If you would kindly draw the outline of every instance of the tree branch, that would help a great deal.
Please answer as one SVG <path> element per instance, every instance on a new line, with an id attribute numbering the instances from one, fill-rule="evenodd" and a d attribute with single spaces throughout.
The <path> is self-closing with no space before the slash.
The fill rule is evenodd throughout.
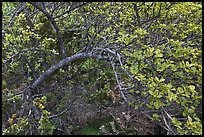
<path id="1" fill-rule="evenodd" d="M 103 59 L 105 59 L 98 55 L 94 55 L 89 53 L 78 53 L 80 54 L 76 54 L 70 57 L 66 58 L 62 60 L 58 63 L 54 65 L 47 70 L 32 84 L 31 88 L 35 88 L 36 87 L 45 80 L 48 76 L 52 75 L 55 71 L 65 66 L 69 63 L 78 59 L 92 58 Z"/>
<path id="2" fill-rule="evenodd" d="M 31 4 L 45 14 L 46 16 L 50 21 L 52 26 L 53 26 L 53 30 L 57 33 L 58 43 L 62 57 L 62 59 L 66 58 L 66 50 L 64 46 L 63 45 L 63 41 L 61 36 L 60 29 L 57 24 L 53 17 L 44 9 L 41 7 L 39 2 L 30 2 Z"/>
<path id="3" fill-rule="evenodd" d="M 116 79 L 120 92 L 122 96 L 126 103 L 127 102 L 129 101 L 127 99 L 121 90 L 122 88 L 120 84 L 120 82 L 118 78 L 118 77 L 115 66 L 114 65 L 112 61 L 110 60 L 112 66 Z"/>
<path id="4" fill-rule="evenodd" d="M 85 3 L 84 3 L 75 7 L 64 12 L 59 15 L 55 16 L 54 19 L 58 18 L 64 15 L 65 14 L 69 13 L 74 10 L 80 7 L 85 6 L 85 5 L 90 3 L 91 2 L 87 2 Z"/>

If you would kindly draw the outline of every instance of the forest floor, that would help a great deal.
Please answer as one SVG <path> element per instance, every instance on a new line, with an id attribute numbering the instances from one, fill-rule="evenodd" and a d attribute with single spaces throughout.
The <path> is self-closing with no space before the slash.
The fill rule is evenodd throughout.
<path id="1" fill-rule="evenodd" d="M 115 104 L 110 100 L 95 101 L 95 100 L 88 98 L 90 99 L 83 100 L 85 99 L 81 95 L 77 95 L 72 101 L 71 100 L 72 104 L 69 109 L 73 111 L 68 111 L 66 115 L 66 123 L 72 123 L 73 126 L 70 127 L 70 134 L 78 135 L 76 134 L 85 135 L 120 135 L 154 135 L 155 133 L 155 123 L 149 119 L 146 115 L 140 113 L 139 110 L 132 108 L 122 101 Z M 54 133 L 57 134 L 63 134 L 61 133 Z"/>

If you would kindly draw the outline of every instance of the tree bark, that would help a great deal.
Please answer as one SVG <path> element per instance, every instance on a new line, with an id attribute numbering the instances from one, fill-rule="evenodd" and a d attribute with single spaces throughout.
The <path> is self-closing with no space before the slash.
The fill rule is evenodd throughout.
<path id="1" fill-rule="evenodd" d="M 94 55 L 90 53 L 78 53 L 80 54 L 76 54 L 72 56 L 66 58 L 62 60 L 58 63 L 54 65 L 47 70 L 38 78 L 36 79 L 38 80 L 34 80 L 36 81 L 32 84 L 31 89 L 36 87 L 45 80 L 48 76 L 52 75 L 55 71 L 65 66 L 69 63 L 78 59 L 92 58 L 103 59 L 102 57 L 98 55 Z"/>

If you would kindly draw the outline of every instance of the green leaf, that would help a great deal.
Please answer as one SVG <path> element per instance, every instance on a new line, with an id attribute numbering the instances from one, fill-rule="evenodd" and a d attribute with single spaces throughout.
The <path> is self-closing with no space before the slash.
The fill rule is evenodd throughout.
<path id="1" fill-rule="evenodd" d="M 160 82 L 164 82 L 165 80 L 166 79 L 162 78 L 158 81 Z"/>
<path id="2" fill-rule="evenodd" d="M 158 95 L 157 98 L 161 98 L 162 96 L 163 95 Z"/>
<path id="3" fill-rule="evenodd" d="M 172 119 L 172 123 L 177 127 L 181 126 L 183 124 L 179 121 L 178 121 L 176 117 L 173 117 Z"/>
<path id="4" fill-rule="evenodd" d="M 192 118 L 188 115 L 188 121 L 191 122 L 192 122 Z"/>
<path id="5" fill-rule="evenodd" d="M 158 121 L 159 119 L 159 115 L 156 113 L 155 112 L 152 116 L 154 121 L 155 120 Z"/>
<path id="6" fill-rule="evenodd" d="M 151 109 L 153 108 L 151 105 L 147 104 L 146 105 L 147 107 Z"/>
<path id="7" fill-rule="evenodd" d="M 171 65 L 171 70 L 175 72 L 177 69 L 176 65 Z"/>
<path id="8" fill-rule="evenodd" d="M 182 87 L 178 87 L 177 90 L 179 93 L 184 93 L 184 91 Z"/>
<path id="9" fill-rule="evenodd" d="M 195 120 L 199 122 L 200 122 L 200 119 L 198 117 L 194 117 Z"/>
<path id="10" fill-rule="evenodd" d="M 161 53 L 158 54 L 157 53 L 155 57 L 163 57 L 163 54 Z"/>
<path id="11" fill-rule="evenodd" d="M 156 100 L 156 102 L 154 102 L 154 105 L 156 109 L 159 109 L 160 108 L 160 104 L 159 101 Z"/>
<path id="12" fill-rule="evenodd" d="M 191 107 L 189 110 L 188 108 L 188 113 L 192 113 L 190 114 L 194 113 L 194 111 Z"/>
<path id="13" fill-rule="evenodd" d="M 168 91 L 168 94 L 167 99 L 169 99 L 169 101 L 176 100 L 177 96 L 177 95 L 170 91 Z"/>
<path id="14" fill-rule="evenodd" d="M 156 55 L 154 56 L 158 58 L 160 57 L 163 57 L 163 54 L 162 54 L 160 49 L 156 49 L 155 52 Z"/>
<path id="15" fill-rule="evenodd" d="M 191 92 L 197 92 L 195 90 L 195 86 L 191 85 L 187 87 L 189 88 Z"/>

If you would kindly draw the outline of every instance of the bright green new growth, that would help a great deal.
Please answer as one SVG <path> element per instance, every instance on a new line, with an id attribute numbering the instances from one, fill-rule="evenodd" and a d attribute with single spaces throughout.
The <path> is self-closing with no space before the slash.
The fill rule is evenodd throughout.
<path id="1" fill-rule="evenodd" d="M 111 53 L 106 53 L 97 49 L 110 49 L 117 52 L 120 56 L 123 63 L 123 67 L 118 61 L 114 62 L 119 64 L 120 68 L 124 69 L 140 84 L 131 83 L 129 77 L 123 74 L 120 78 L 128 85 L 136 85 L 136 87 L 128 92 L 135 93 L 139 96 L 139 100 L 132 100 L 127 103 L 132 107 L 150 111 L 149 114 L 154 121 L 160 122 L 165 117 L 171 121 L 171 125 L 174 133 L 184 135 L 202 135 L 202 120 L 200 119 L 202 114 L 198 113 L 201 105 L 202 95 L 202 61 L 201 57 L 202 53 L 202 4 L 195 2 L 180 2 L 176 3 L 168 2 L 127 2 L 123 3 L 117 2 L 93 2 L 77 9 L 55 20 L 60 29 L 60 36 L 68 58 L 69 57 L 76 54 L 81 51 L 88 52 L 111 58 L 119 58 Z M 4 17 L 2 21 L 3 25 L 4 35 L 2 32 L 2 64 L 9 62 L 4 71 L 2 85 L 3 90 L 2 101 L 2 111 L 10 112 L 10 128 L 3 128 L 3 134 L 24 134 L 29 126 L 29 118 L 25 117 L 19 118 L 17 123 L 13 124 L 15 112 L 9 110 L 12 105 L 20 102 L 22 97 L 13 95 L 12 83 L 9 77 L 15 81 L 15 76 L 20 79 L 26 74 L 26 79 L 20 82 L 24 84 L 31 84 L 37 80 L 46 70 L 59 62 L 62 58 L 59 42 L 59 35 L 54 31 L 52 22 L 41 12 L 32 13 L 36 10 L 33 5 L 29 3 L 24 3 L 27 11 L 23 11 L 17 15 L 13 20 L 9 12 L 19 7 L 18 3 L 2 2 L 2 9 L 4 13 Z M 59 81 L 66 76 L 70 77 L 76 72 L 75 81 L 71 81 L 69 86 L 76 82 L 85 81 L 87 77 L 86 73 L 88 72 L 93 75 L 89 77 L 87 87 L 98 80 L 101 85 L 102 92 L 97 90 L 96 94 L 91 93 L 87 98 L 91 102 L 96 102 L 108 97 L 105 95 L 112 83 L 107 83 L 107 79 L 115 78 L 113 70 L 102 61 L 80 59 L 72 62 L 54 74 L 42 84 L 49 85 L 49 81 L 54 80 Z M 42 98 L 35 98 L 32 104 L 40 110 L 37 132 L 42 135 L 53 134 L 55 127 L 49 118 L 50 114 L 45 105 L 47 101 L 44 95 Z M 55 110 L 59 113 L 64 109 L 68 95 L 64 95 Z M 57 9 L 52 14 L 55 17 L 64 12 L 63 9 Z M 172 108 L 176 109 L 178 115 L 170 114 Z M 3 115 L 3 121 L 6 121 L 7 116 Z M 47 12 L 51 13 L 51 9 L 47 8 Z M 28 17 L 27 13 L 34 14 Z M 98 66 L 99 69 L 92 70 Z M 52 97 L 51 93 L 46 95 Z M 86 89 L 91 90 L 91 88 Z"/>

